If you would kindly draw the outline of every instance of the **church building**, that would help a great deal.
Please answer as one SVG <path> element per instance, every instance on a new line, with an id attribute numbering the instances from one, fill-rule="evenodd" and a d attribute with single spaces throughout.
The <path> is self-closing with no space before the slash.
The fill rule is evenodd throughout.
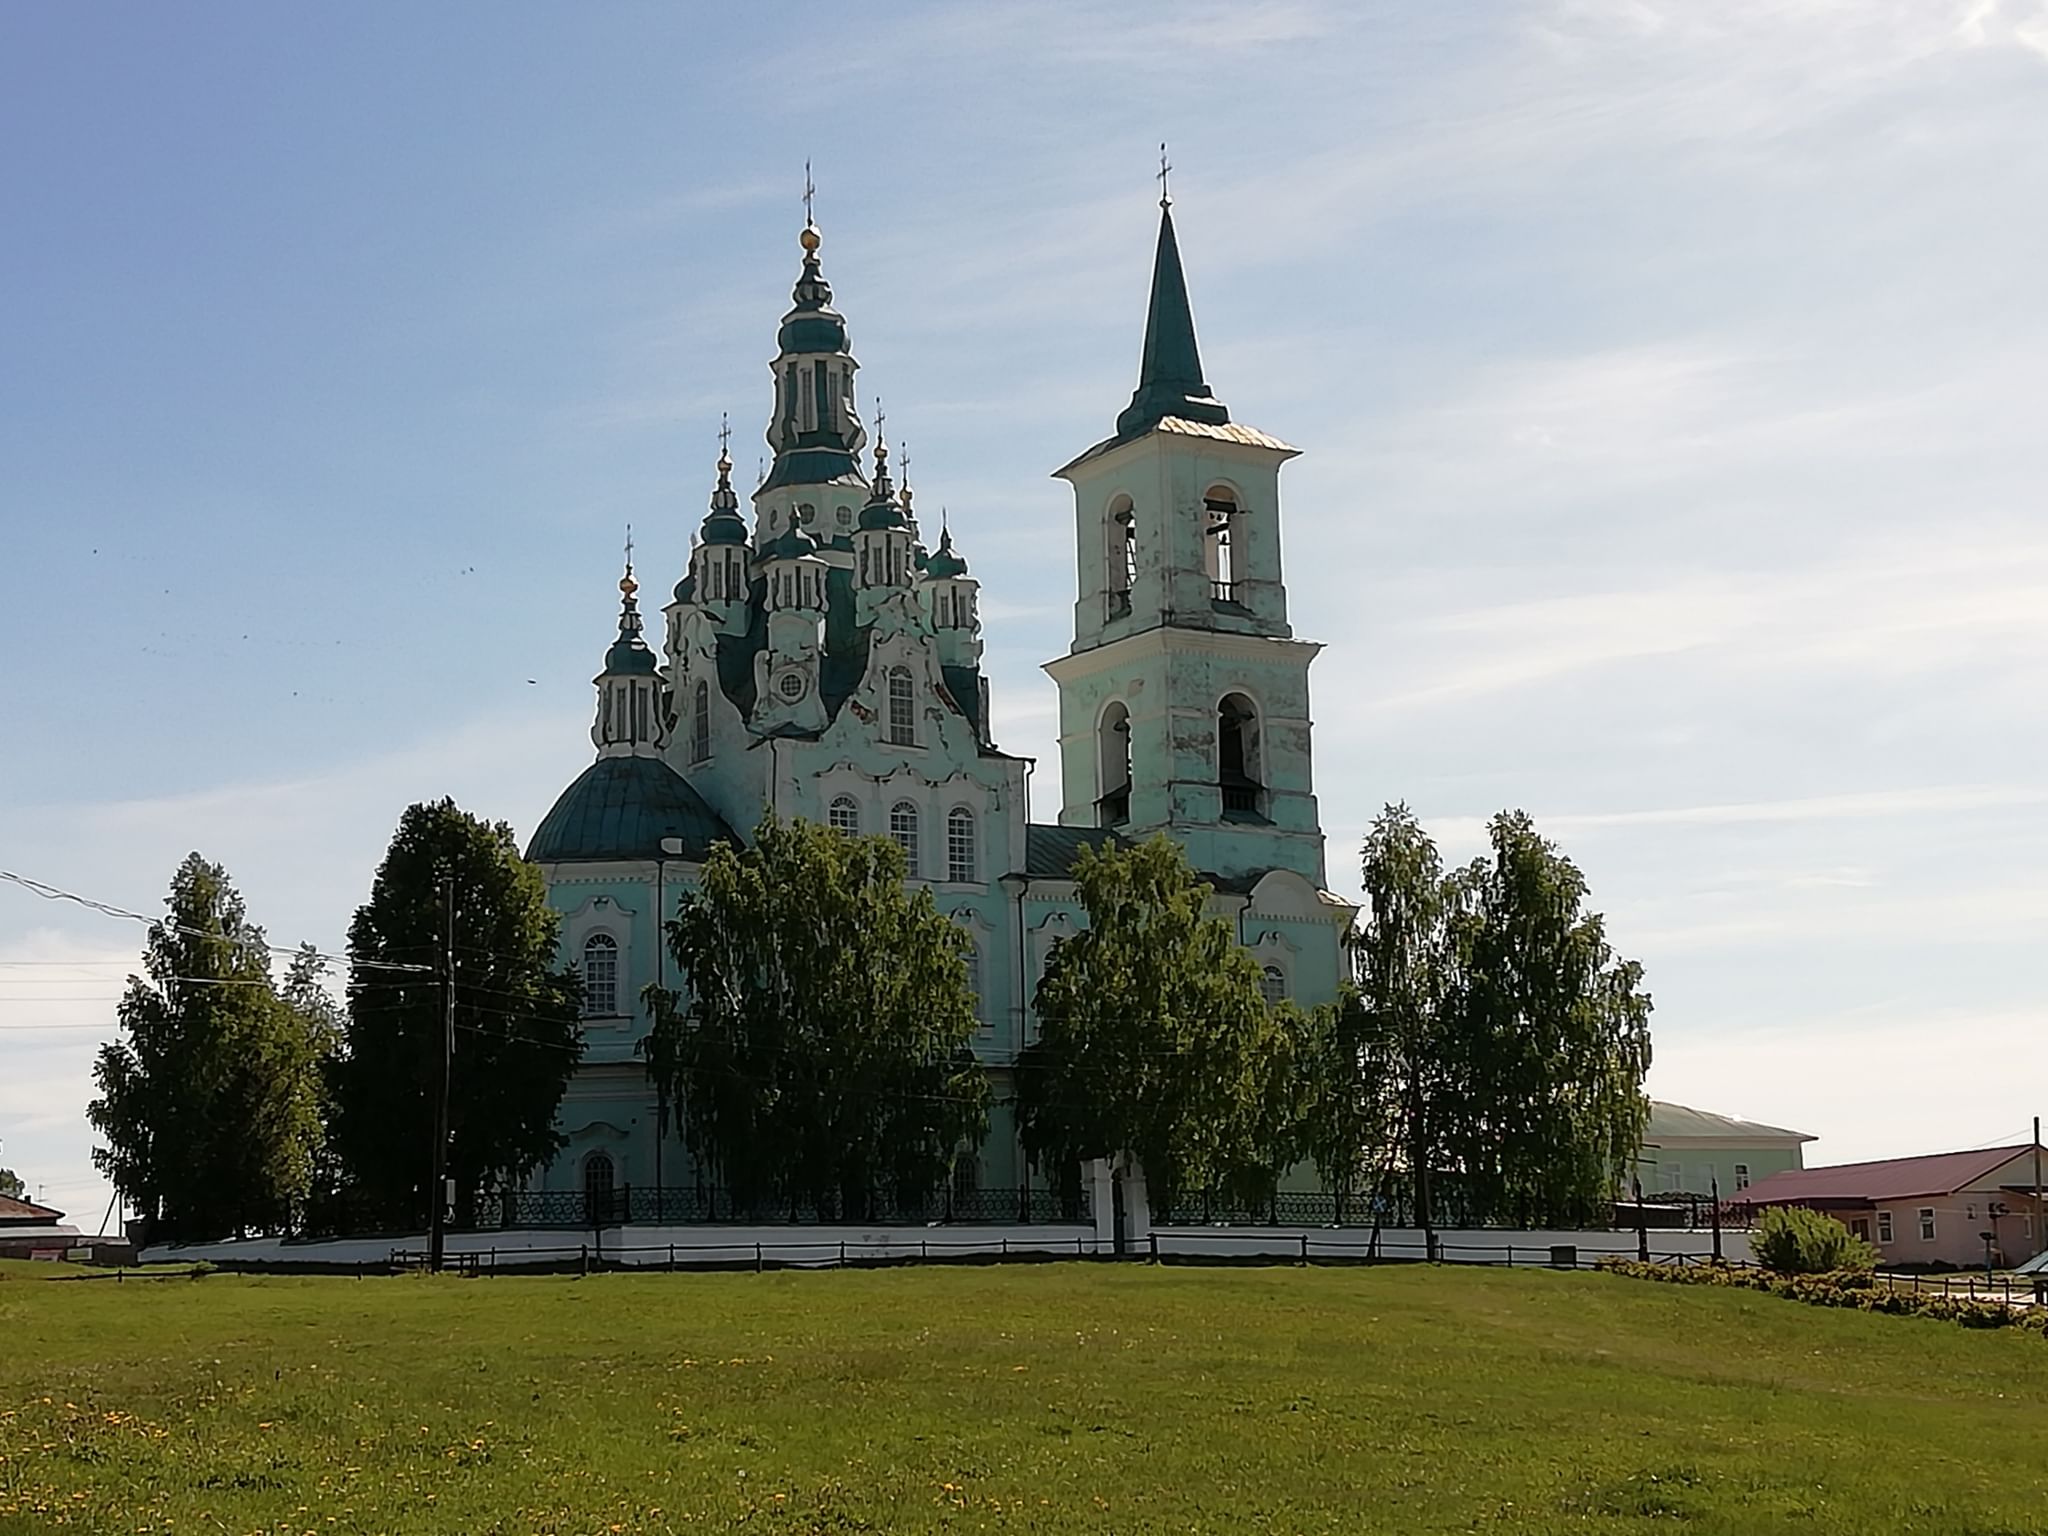
<path id="1" fill-rule="evenodd" d="M 1025 1168 L 1008 1099 L 1013 1063 L 1035 1033 L 1032 994 L 1051 947 L 1085 923 L 1070 875 L 1079 848 L 1166 835 L 1183 845 L 1262 968 L 1269 994 L 1312 1005 L 1334 997 L 1352 905 L 1329 893 L 1312 772 L 1308 670 L 1320 646 L 1293 636 L 1283 578 L 1278 471 L 1298 450 L 1233 418 L 1205 381 L 1169 205 L 1164 197 L 1137 389 L 1109 435 L 1055 472 L 1073 487 L 1078 585 L 1071 650 L 1046 665 L 1058 689 L 1063 800 L 1056 822 L 1033 821 L 1025 760 L 992 739 L 977 579 L 947 530 L 928 548 L 907 485 L 900 489 L 856 410 L 855 360 L 808 222 L 792 304 L 777 331 L 769 468 L 744 514 L 722 451 L 708 508 L 650 646 L 629 564 L 615 639 L 596 678 L 595 761 L 560 795 L 528 846 L 562 918 L 563 959 L 584 975 L 586 1056 L 558 1111 L 567 1145 L 535 1187 L 602 1192 L 626 1185 L 688 1187 L 700 1177 L 648 1074 L 646 984 L 674 984 L 661 931 L 716 842 L 749 838 L 763 809 L 898 841 L 910 871 L 974 940 L 969 976 L 981 1002 L 975 1049 L 994 1080 L 990 1137 L 960 1178 L 994 1190 L 1036 1181 Z"/>

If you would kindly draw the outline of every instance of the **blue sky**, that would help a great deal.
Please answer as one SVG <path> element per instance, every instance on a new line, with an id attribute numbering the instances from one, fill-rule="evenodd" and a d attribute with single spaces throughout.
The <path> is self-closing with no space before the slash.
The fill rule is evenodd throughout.
<path id="1" fill-rule="evenodd" d="M 527 832 L 588 757 L 589 681 L 610 633 L 623 525 L 657 590 L 679 575 L 728 409 L 743 473 L 762 449 L 774 328 L 794 276 L 804 160 L 815 161 L 826 269 L 929 512 L 942 505 L 983 583 L 999 738 L 1038 759 L 1037 813 L 1057 808 L 1052 689 L 1037 665 L 1065 647 L 1073 592 L 1070 502 L 1048 472 L 1107 431 L 1133 385 L 1154 220 L 1156 144 L 1171 140 L 1177 219 L 1211 381 L 1236 414 L 1305 448 L 1282 482 L 1295 627 L 1330 644 L 1314 672 L 1319 784 L 1339 890 L 1373 811 L 1404 798 L 1463 856 L 1494 809 L 1525 806 L 1585 867 L 1619 949 L 1643 959 L 1657 1000 L 1655 1093 L 1817 1132 L 1823 1161 L 2002 1139 L 2048 1103 L 2048 544 L 2041 402 L 2048 393 L 2048 7 L 2039 0 L 1575 0 L 1441 7 L 1301 4 L 750 7 L 7 7 L 0 26 L 0 866 L 147 911 L 188 848 L 225 862 L 274 938 L 336 947 L 402 806 L 442 792 Z M 90 1226 L 107 1199 L 88 1162 L 89 1067 L 140 930 L 0 888 L 0 1158 Z"/>

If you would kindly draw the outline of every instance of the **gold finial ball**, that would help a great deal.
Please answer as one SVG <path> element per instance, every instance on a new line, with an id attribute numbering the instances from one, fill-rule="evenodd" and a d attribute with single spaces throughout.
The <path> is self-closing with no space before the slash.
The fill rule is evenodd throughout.
<path id="1" fill-rule="evenodd" d="M 800 244 L 807 253 L 815 254 L 821 243 L 821 237 L 815 226 L 807 224 L 800 235 Z"/>
<path id="2" fill-rule="evenodd" d="M 629 570 L 619 583 L 619 588 L 624 595 L 629 598 L 636 594 L 638 587 L 637 581 Z"/>

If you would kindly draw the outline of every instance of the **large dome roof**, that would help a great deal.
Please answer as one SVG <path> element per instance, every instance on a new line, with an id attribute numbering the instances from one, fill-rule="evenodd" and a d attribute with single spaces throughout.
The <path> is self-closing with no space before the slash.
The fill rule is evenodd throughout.
<path id="1" fill-rule="evenodd" d="M 681 776 L 658 758 L 617 756 L 598 759 L 563 792 L 532 838 L 525 857 L 539 863 L 661 858 L 663 839 L 680 838 L 683 852 L 666 856 L 702 860 L 717 841 L 739 841 L 724 821 Z"/>

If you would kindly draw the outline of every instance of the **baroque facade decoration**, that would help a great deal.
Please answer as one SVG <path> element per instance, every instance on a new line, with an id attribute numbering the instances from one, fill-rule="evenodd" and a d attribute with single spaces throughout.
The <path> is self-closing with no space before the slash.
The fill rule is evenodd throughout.
<path id="1" fill-rule="evenodd" d="M 644 638 L 637 583 L 628 565 L 618 630 L 597 679 L 596 759 L 555 802 L 528 846 L 563 920 L 563 959 L 584 973 L 586 1057 L 559 1110 L 567 1147 L 534 1182 L 552 1189 L 698 1182 L 677 1126 L 666 1124 L 647 1071 L 644 986 L 673 980 L 660 932 L 715 843 L 749 837 L 763 809 L 899 841 L 911 872 L 972 937 L 982 1025 L 973 1044 L 995 1081 L 990 1138 L 966 1171 L 987 1188 L 1031 1183 L 1007 1103 L 1012 1063 L 1035 1034 L 1031 994 L 1053 943 L 1085 924 L 1069 874 L 1080 846 L 1165 834 L 1184 845 L 1265 972 L 1269 993 L 1312 1005 L 1334 996 L 1351 905 L 1328 893 L 1311 766 L 1308 668 L 1319 646 L 1292 637 L 1281 569 L 1278 470 L 1297 450 L 1232 418 L 1204 381 L 1170 209 L 1164 199 L 1138 388 L 1111 435 L 1056 472 L 1075 489 L 1078 585 L 1072 650 L 1046 666 L 1058 687 L 1063 804 L 1053 825 L 1030 820 L 1026 761 L 992 740 L 977 583 L 948 530 L 927 550 L 908 488 L 894 485 L 884 441 L 872 446 L 855 406 L 856 361 L 807 223 L 800 274 L 778 334 L 769 471 L 753 495 L 750 528 L 722 451 L 709 510 L 662 616 L 659 653 Z"/>

